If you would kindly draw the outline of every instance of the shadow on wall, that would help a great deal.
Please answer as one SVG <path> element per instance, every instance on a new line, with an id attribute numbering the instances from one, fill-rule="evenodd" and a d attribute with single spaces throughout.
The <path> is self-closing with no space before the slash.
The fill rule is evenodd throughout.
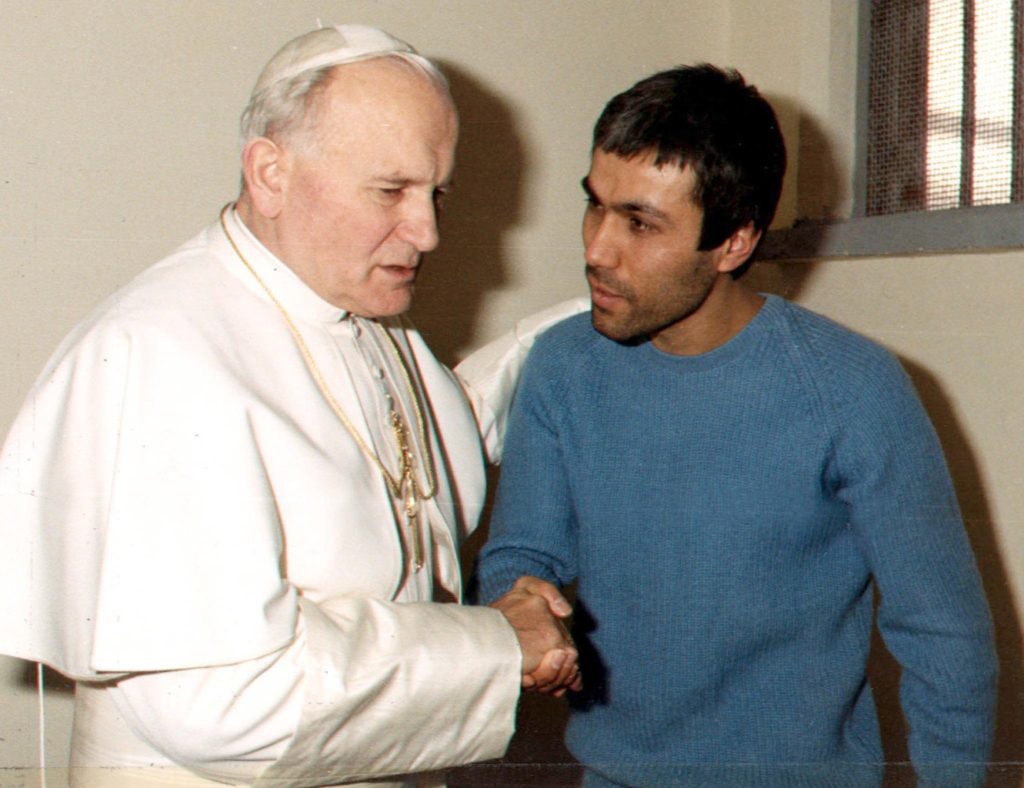
<path id="1" fill-rule="evenodd" d="M 70 696 L 74 694 L 74 682 L 48 666 L 43 666 L 43 686 L 45 694 L 55 694 Z M 27 661 L 22 664 L 19 683 L 22 687 L 36 689 L 38 685 L 37 670 L 36 663 Z"/>
<path id="2" fill-rule="evenodd" d="M 838 218 L 839 212 L 852 202 L 848 178 L 839 167 L 828 133 L 814 117 L 804 112 L 789 100 L 772 98 L 773 103 L 783 128 L 798 128 L 796 146 L 789 142 L 789 166 L 786 185 L 782 195 L 787 204 L 780 207 L 779 219 L 783 216 L 787 205 L 792 204 L 794 217 L 789 227 L 778 226 L 767 234 L 759 252 L 763 260 L 782 261 L 793 259 L 812 260 L 819 258 L 830 226 Z"/>
<path id="3" fill-rule="evenodd" d="M 974 552 L 994 621 L 996 645 L 1000 666 L 999 689 L 996 714 L 996 736 L 986 785 L 1019 787 L 1024 780 L 1020 754 L 1024 749 L 1024 722 L 1020 714 L 1020 699 L 1024 693 L 1024 674 L 1021 669 L 1022 641 L 1016 607 L 1001 558 L 987 499 L 974 453 L 954 414 L 950 401 L 933 374 L 902 356 L 899 360 L 910 376 L 939 436 L 963 514 L 967 534 Z M 899 703 L 900 666 L 888 652 L 876 628 L 873 635 L 868 671 L 876 703 L 888 768 L 884 785 L 890 788 L 915 784 L 906 743 L 907 728 Z"/>
<path id="4" fill-rule="evenodd" d="M 511 109 L 504 101 L 460 68 L 443 62 L 439 65 L 448 78 L 461 120 L 454 183 L 440 217 L 441 241 L 436 251 L 428 255 L 418 281 L 411 317 L 440 361 L 450 364 L 475 344 L 474 332 L 487 292 L 500 289 L 507 282 L 503 235 L 521 221 L 524 175 L 528 166 L 526 153 Z"/>
<path id="5" fill-rule="evenodd" d="M 1024 718 L 1021 714 L 1021 699 L 1024 695 L 1024 672 L 1022 668 L 1022 638 L 1017 610 L 993 526 L 990 508 L 974 452 L 939 381 L 930 372 L 901 357 L 901 362 L 909 374 L 938 433 L 948 464 L 994 620 L 996 644 L 1000 668 L 996 726 L 996 739 L 991 761 L 989 784 L 993 786 L 1020 786 L 1024 780 L 1021 755 L 1024 750 Z"/>
<path id="6" fill-rule="evenodd" d="M 788 157 L 787 186 L 795 179 L 796 187 L 795 203 L 796 215 L 794 226 L 805 223 L 833 219 L 836 206 L 843 204 L 846 197 L 846 189 L 826 132 L 814 118 L 801 111 L 799 107 L 786 98 L 770 97 L 771 102 L 776 111 L 782 128 L 797 126 L 799 133 L 796 147 L 787 141 Z M 775 255 L 776 241 L 782 233 L 769 230 L 759 249 L 772 262 L 756 262 L 747 275 L 748 284 L 759 292 L 771 292 L 796 302 L 814 274 L 814 262 L 805 262 L 800 265 L 777 265 Z M 801 260 L 811 261 L 819 257 L 819 250 L 813 246 L 802 251 Z"/>

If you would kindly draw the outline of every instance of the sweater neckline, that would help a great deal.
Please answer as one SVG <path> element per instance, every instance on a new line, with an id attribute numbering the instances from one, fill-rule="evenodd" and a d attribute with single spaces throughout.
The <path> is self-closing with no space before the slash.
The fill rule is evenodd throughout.
<path id="1" fill-rule="evenodd" d="M 670 367 L 683 373 L 701 372 L 724 365 L 749 352 L 763 339 L 769 326 L 781 312 L 786 301 L 776 295 L 761 293 L 765 300 L 758 312 L 741 331 L 725 343 L 705 353 L 694 355 L 677 355 L 661 351 L 649 340 L 644 343 L 643 350 L 653 362 Z"/>

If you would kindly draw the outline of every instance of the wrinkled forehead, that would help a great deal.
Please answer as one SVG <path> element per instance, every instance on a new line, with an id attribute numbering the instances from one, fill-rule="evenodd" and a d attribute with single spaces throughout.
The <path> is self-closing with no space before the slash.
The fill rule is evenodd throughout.
<path id="1" fill-rule="evenodd" d="M 402 65 L 379 60 L 340 66 L 316 100 L 314 119 L 308 128 L 313 151 L 329 159 L 333 166 L 356 175 L 384 169 L 406 172 L 406 177 L 415 180 L 447 180 L 452 166 L 458 131 L 457 117 L 448 94 L 437 89 L 421 74 Z"/>
<path id="2" fill-rule="evenodd" d="M 418 68 L 403 61 L 385 57 L 334 67 L 319 97 L 321 119 L 369 129 L 375 124 L 401 124 L 417 127 L 424 125 L 439 125 L 451 130 L 457 129 L 457 117 L 454 103 L 446 86 L 438 84 Z"/>

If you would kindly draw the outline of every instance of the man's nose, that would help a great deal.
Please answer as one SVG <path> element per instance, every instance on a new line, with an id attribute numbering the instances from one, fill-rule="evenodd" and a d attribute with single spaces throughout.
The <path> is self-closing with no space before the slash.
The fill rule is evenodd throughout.
<path id="1" fill-rule="evenodd" d="M 587 264 L 596 267 L 613 267 L 617 258 L 614 242 L 612 229 L 609 221 L 595 221 L 591 226 L 584 225 L 584 241 L 585 249 L 584 256 Z"/>
<path id="2" fill-rule="evenodd" d="M 437 245 L 439 241 L 439 232 L 437 222 L 437 211 L 432 197 L 428 200 L 417 200 L 409 205 L 408 211 L 400 227 L 403 239 L 414 246 L 420 253 L 432 251 Z"/>

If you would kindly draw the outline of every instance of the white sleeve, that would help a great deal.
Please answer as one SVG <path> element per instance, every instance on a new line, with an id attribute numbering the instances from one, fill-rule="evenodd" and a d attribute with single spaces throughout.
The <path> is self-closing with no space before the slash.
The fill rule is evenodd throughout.
<path id="1" fill-rule="evenodd" d="M 475 351 L 455 367 L 454 371 L 466 392 L 476 414 L 488 460 L 495 465 L 500 461 L 508 412 L 523 364 L 536 337 L 555 324 L 590 308 L 590 299 L 580 297 L 563 302 L 518 321 L 513 329 Z"/>
<path id="2" fill-rule="evenodd" d="M 291 646 L 264 657 L 232 665 L 134 675 L 120 681 L 115 695 L 134 732 L 177 763 L 211 779 L 248 782 L 285 788 L 442 769 L 463 763 L 501 757 L 512 734 L 520 681 L 520 653 L 514 632 L 497 610 L 433 603 L 398 604 L 368 599 L 343 599 L 318 606 L 300 598 L 299 630 Z"/>
<path id="3" fill-rule="evenodd" d="M 292 645 L 263 657 L 229 665 L 134 674 L 122 679 L 110 690 L 119 710 L 135 736 L 174 762 L 210 779 L 233 782 L 252 783 L 265 768 L 282 754 L 295 732 L 302 705 L 305 639 L 300 635 Z"/>

